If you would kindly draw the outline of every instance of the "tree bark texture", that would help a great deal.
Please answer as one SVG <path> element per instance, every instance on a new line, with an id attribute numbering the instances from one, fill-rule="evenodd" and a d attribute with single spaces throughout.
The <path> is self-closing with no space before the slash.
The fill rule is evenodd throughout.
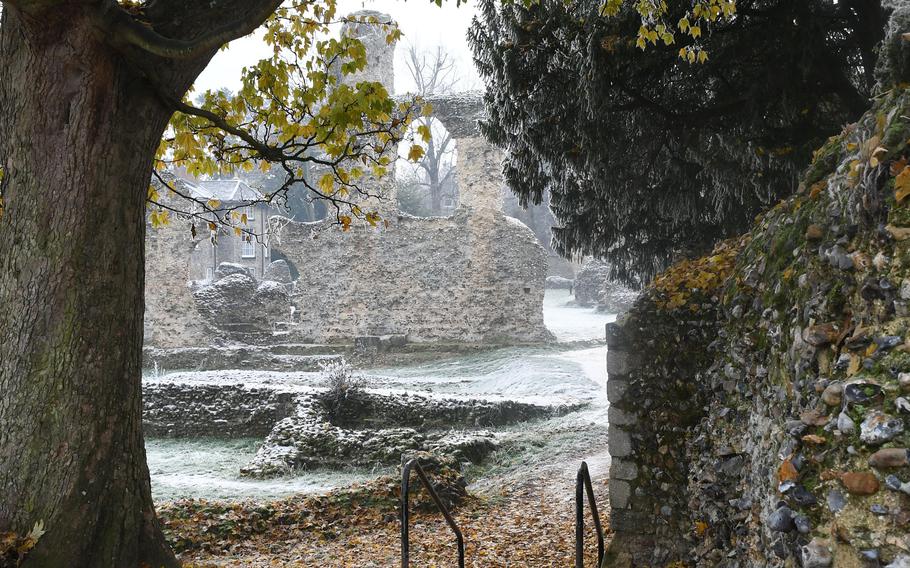
<path id="1" fill-rule="evenodd" d="M 46 532 L 26 558 L 25 567 L 89 567 L 178 566 L 177 561 L 164 540 L 153 507 L 141 425 L 141 347 L 143 338 L 145 202 L 154 153 L 171 113 L 133 64 L 107 44 L 90 15 L 95 3 L 76 3 L 37 14 L 5 5 L 0 33 L 0 161 L 6 173 L 0 186 L 6 209 L 0 221 L 0 530 L 26 534 L 36 522 L 43 521 Z M 174 97 L 180 98 L 212 54 L 178 70 L 161 67 Z"/>

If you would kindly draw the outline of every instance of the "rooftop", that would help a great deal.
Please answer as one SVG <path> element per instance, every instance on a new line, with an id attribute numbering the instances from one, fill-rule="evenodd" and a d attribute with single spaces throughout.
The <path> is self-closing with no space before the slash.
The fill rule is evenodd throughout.
<path id="1" fill-rule="evenodd" d="M 199 180 L 185 183 L 192 193 L 192 196 L 199 199 L 216 200 L 223 202 L 249 202 L 264 199 L 264 195 L 260 191 L 237 179 L 231 180 Z"/>

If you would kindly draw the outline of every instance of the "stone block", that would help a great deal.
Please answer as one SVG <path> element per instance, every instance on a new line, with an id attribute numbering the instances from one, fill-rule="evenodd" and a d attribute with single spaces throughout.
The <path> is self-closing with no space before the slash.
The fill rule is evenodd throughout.
<path id="1" fill-rule="evenodd" d="M 607 386 L 607 393 L 608 399 L 611 404 L 615 404 L 623 402 L 623 400 L 628 389 L 629 383 L 618 378 L 608 377 Z"/>
<path id="2" fill-rule="evenodd" d="M 613 375 L 627 375 L 633 368 L 631 357 L 625 350 L 609 350 L 607 356 L 607 370 L 608 376 Z"/>
<path id="3" fill-rule="evenodd" d="M 609 429 L 609 447 L 610 453 L 613 458 L 620 458 L 632 455 L 632 441 L 629 433 L 610 424 Z"/>
<path id="4" fill-rule="evenodd" d="M 608 410 L 608 420 L 610 425 L 621 426 L 626 426 L 633 425 L 638 423 L 638 419 L 636 415 L 621 409 L 612 404 Z"/>
<path id="5" fill-rule="evenodd" d="M 606 339 L 608 346 L 612 348 L 617 347 L 626 346 L 628 343 L 628 339 L 624 331 L 624 327 L 616 322 L 613 322 L 606 324 Z"/>
<path id="6" fill-rule="evenodd" d="M 610 494 L 610 502 L 611 508 L 615 511 L 619 509 L 627 509 L 629 508 L 632 491 L 631 485 L 626 481 L 611 479 L 609 486 Z"/>
<path id="7" fill-rule="evenodd" d="M 643 536 L 651 534 L 654 532 L 652 520 L 650 516 L 641 512 L 630 509 L 621 509 L 613 508 L 611 512 L 610 521 L 611 530 L 616 534 L 624 533 L 633 535 L 637 538 Z"/>
<path id="8" fill-rule="evenodd" d="M 638 472 L 638 467 L 634 462 L 617 459 L 613 459 L 611 464 L 610 473 L 610 480 L 632 480 L 636 479 Z"/>

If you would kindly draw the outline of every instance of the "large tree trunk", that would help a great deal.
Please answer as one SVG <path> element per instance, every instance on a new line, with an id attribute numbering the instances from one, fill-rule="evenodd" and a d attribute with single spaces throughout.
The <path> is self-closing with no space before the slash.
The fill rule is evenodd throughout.
<path id="1" fill-rule="evenodd" d="M 143 320 L 145 201 L 154 152 L 171 112 L 151 94 L 148 85 L 107 45 L 82 12 L 90 6 L 60 9 L 41 19 L 29 19 L 7 5 L 0 28 L 0 162 L 6 171 L 1 187 L 6 209 L 0 221 L 0 529 L 25 533 L 40 520 L 48 531 L 27 558 L 25 566 L 107 567 L 174 566 L 178 564 L 161 535 L 152 502 L 141 425 L 141 351 Z"/>

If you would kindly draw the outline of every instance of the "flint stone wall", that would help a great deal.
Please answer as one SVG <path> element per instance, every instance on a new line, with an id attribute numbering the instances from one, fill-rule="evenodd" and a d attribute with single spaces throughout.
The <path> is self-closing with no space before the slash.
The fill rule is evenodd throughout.
<path id="1" fill-rule="evenodd" d="M 614 535 L 610 558 L 620 566 L 662 566 L 688 557 L 689 543 L 687 537 L 692 528 L 687 509 L 687 490 L 689 463 L 685 442 L 688 430 L 694 427 L 702 416 L 701 407 L 703 397 L 697 387 L 697 376 L 705 364 L 707 348 L 718 329 L 711 317 L 675 321 L 656 311 L 646 297 L 629 313 L 607 327 L 608 358 L 609 446 L 611 456 L 610 487 L 611 525 Z"/>
<path id="2" fill-rule="evenodd" d="M 895 174 L 905 175 L 910 149 L 910 91 L 904 81 L 910 74 L 910 2 L 896 2 L 879 69 L 879 96 L 870 111 L 818 150 L 796 193 L 759 217 L 749 233 L 736 241 L 731 270 L 722 274 L 723 258 L 713 255 L 684 266 L 688 272 L 714 271 L 722 282 L 708 297 L 698 297 L 698 288 L 681 291 L 671 276 L 646 291 L 624 320 L 608 327 L 612 528 L 615 534 L 605 566 L 723 566 L 728 568 L 880 566 L 899 568 L 910 566 L 910 202 L 895 195 Z M 864 145 L 888 157 L 879 163 L 868 159 Z"/>

